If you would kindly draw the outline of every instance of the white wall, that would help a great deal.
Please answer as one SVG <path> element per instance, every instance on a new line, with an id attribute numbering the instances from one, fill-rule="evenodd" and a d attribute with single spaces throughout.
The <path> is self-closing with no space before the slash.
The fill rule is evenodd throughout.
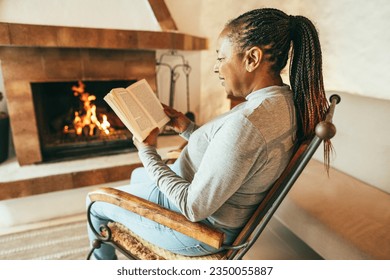
<path id="1" fill-rule="evenodd" d="M 334 90 L 343 91 L 355 94 L 384 99 L 390 99 L 390 94 L 387 88 L 387 83 L 390 79 L 390 34 L 389 30 L 390 26 L 390 2 L 386 0 L 299 0 L 285 1 L 263 0 L 242 1 L 228 0 L 202 0 L 198 1 L 184 0 L 166 0 L 167 3 L 180 30 L 206 37 L 210 39 L 210 50 L 202 53 L 202 67 L 201 71 L 202 87 L 202 115 L 205 121 L 227 109 L 227 102 L 223 90 L 212 71 L 216 56 L 215 51 L 216 39 L 227 20 L 235 17 L 246 11 L 256 8 L 265 7 L 272 7 L 281 9 L 289 14 L 306 16 L 312 20 L 319 30 L 323 51 L 325 86 L 327 90 Z M 284 81 L 288 82 L 287 76 Z"/>
<path id="2" fill-rule="evenodd" d="M 81 27 L 107 28 L 137 30 L 148 30 L 157 31 L 161 30 L 159 25 L 153 14 L 150 6 L 147 0 L 0 0 L 0 21 L 5 22 L 33 24 L 48 25 L 55 25 Z"/>

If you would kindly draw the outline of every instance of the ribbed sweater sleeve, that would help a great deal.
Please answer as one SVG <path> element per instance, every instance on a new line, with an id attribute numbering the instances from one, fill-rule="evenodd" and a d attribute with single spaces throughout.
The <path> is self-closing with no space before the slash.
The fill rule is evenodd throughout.
<path id="1" fill-rule="evenodd" d="M 177 175 L 162 161 L 155 148 L 151 147 L 146 147 L 139 150 L 139 156 L 149 176 L 172 203 L 174 203 L 189 220 L 194 221 L 200 221 L 210 216 L 216 211 L 238 190 L 253 167 L 255 161 L 267 161 L 267 153 L 266 146 L 263 138 L 259 131 L 245 116 L 242 115 L 234 118 L 229 118 L 224 125 L 214 132 L 210 139 L 209 144 L 203 156 L 201 163 L 196 171 L 192 182 L 187 181 Z"/>

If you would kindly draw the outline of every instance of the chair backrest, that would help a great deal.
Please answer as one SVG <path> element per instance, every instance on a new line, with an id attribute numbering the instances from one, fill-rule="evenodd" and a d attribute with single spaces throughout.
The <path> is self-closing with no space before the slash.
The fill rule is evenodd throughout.
<path id="1" fill-rule="evenodd" d="M 319 146 L 323 141 L 331 139 L 335 135 L 336 130 L 332 122 L 333 115 L 336 104 L 340 102 L 340 98 L 337 94 L 330 97 L 331 105 L 325 120 L 316 125 L 316 135 L 309 141 L 301 143 L 296 149 L 289 163 L 281 175 L 273 185 L 252 216 L 234 242 L 231 246 L 221 246 L 227 250 L 220 254 L 222 259 L 241 259 L 256 241 L 265 228 L 275 212 L 312 157 Z M 91 229 L 97 237 L 91 250 L 88 255 L 88 260 L 95 248 L 99 248 L 101 243 L 107 242 L 111 244 L 116 244 L 111 239 L 111 231 L 106 227 L 108 234 L 102 237 L 93 227 L 90 218 L 90 211 L 92 204 L 96 201 L 102 201 L 112 203 L 135 213 L 148 218 L 185 234 L 190 234 L 191 237 L 197 238 L 206 236 L 207 240 L 197 239 L 204 242 L 208 241 L 212 237 L 213 244 L 209 243 L 212 247 L 216 241 L 216 248 L 220 248 L 220 245 L 223 241 L 223 233 L 199 223 L 192 223 L 179 213 L 173 212 L 153 203 L 116 189 L 108 188 L 101 190 L 96 190 L 90 194 L 91 203 L 88 208 L 88 221 Z M 120 246 L 116 246 L 119 250 L 123 251 Z M 194 231 L 194 224 L 196 228 Z"/>
<path id="2" fill-rule="evenodd" d="M 289 191 L 296 181 L 322 142 L 326 140 L 330 140 L 336 133 L 335 125 L 331 124 L 335 107 L 341 100 L 338 95 L 331 95 L 330 100 L 331 104 L 325 120 L 316 126 L 316 135 L 310 141 L 306 141 L 300 144 L 293 155 L 289 163 L 281 175 L 273 185 L 252 216 L 231 246 L 226 246 L 227 251 L 226 255 L 227 259 L 241 259 L 256 241 Z"/>

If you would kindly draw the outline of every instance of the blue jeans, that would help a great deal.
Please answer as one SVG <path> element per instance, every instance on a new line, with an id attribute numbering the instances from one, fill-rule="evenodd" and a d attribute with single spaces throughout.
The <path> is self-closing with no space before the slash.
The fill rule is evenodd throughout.
<path id="1" fill-rule="evenodd" d="M 175 253 L 188 256 L 202 256 L 220 251 L 203 243 L 155 222 L 114 205 L 103 202 L 95 202 L 91 208 L 91 219 L 95 229 L 98 231 L 101 224 L 106 224 L 111 221 L 115 221 L 121 223 L 135 233 L 151 243 Z M 148 178 L 143 168 L 138 168 L 132 172 L 131 184 L 117 188 L 119 189 L 158 204 L 166 208 L 176 212 L 180 212 Z M 102 244 L 101 248 L 94 250 L 94 256 L 98 259 L 116 259 L 115 249 L 110 245 L 106 244 Z M 88 232 L 90 241 L 94 240 L 95 236 L 92 231 L 88 228 Z M 227 242 L 231 242 L 234 237 L 227 231 Z M 87 198 L 87 206 L 90 203 L 89 198 Z M 210 225 L 207 221 L 203 222 Z"/>

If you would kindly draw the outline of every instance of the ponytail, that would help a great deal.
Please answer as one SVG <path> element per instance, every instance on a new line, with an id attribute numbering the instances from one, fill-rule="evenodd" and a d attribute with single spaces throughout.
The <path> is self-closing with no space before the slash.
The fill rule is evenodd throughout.
<path id="1" fill-rule="evenodd" d="M 292 47 L 290 61 L 290 82 L 292 90 L 294 93 L 294 100 L 298 116 L 298 138 L 302 141 L 314 136 L 315 132 L 315 126 L 320 122 L 324 120 L 329 107 L 324 88 L 322 72 L 322 54 L 318 34 L 315 27 L 311 21 L 305 17 L 301 16 L 289 16 L 290 28 L 290 34 L 292 41 Z M 329 170 L 329 163 L 330 159 L 329 155 L 332 150 L 332 146 L 330 140 L 325 140 L 324 145 L 324 159 L 327 170 Z"/>

